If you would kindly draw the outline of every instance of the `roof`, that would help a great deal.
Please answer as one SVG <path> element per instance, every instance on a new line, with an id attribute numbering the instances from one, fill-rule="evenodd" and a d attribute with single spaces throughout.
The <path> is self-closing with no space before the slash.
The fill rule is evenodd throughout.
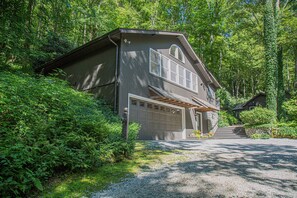
<path id="1" fill-rule="evenodd" d="M 193 98 L 192 100 L 190 99 L 174 93 L 169 92 L 159 88 L 149 85 L 150 94 L 152 99 L 153 99 L 171 104 L 183 107 L 191 108 L 195 108 L 200 111 L 204 112 L 209 111 L 217 110 L 219 109 L 205 101 L 200 99 L 196 97 L 192 96 Z"/>
<path id="2" fill-rule="evenodd" d="M 239 110 L 243 110 L 243 104 L 237 104 L 233 109 L 233 111 Z"/>
<path id="3" fill-rule="evenodd" d="M 266 96 L 266 94 L 262 92 L 259 93 L 246 102 L 241 104 L 238 104 L 231 110 L 235 111 L 239 110 L 243 110 L 246 105 L 257 98 L 261 96 Z"/>
<path id="4" fill-rule="evenodd" d="M 207 109 L 212 110 L 219 111 L 219 108 L 213 105 L 206 101 L 201 99 L 194 96 L 191 97 L 193 97 L 193 101 L 194 101 L 202 106 Z"/>
<path id="5" fill-rule="evenodd" d="M 51 61 L 36 69 L 37 72 L 41 72 L 46 73 L 56 68 L 63 66 L 68 63 L 85 55 L 96 51 L 97 50 L 102 49 L 102 47 L 108 45 L 110 42 L 110 38 L 115 41 L 121 40 L 120 34 L 138 34 L 155 35 L 159 35 L 174 36 L 179 39 L 179 40 L 189 55 L 193 60 L 195 65 L 203 75 L 209 83 L 213 84 L 216 88 L 220 88 L 221 86 L 214 76 L 210 72 L 202 62 L 196 54 L 183 33 L 179 32 L 162 31 L 156 30 L 131 29 L 122 28 L 118 28 L 81 46 L 52 61 Z"/>
<path id="6" fill-rule="evenodd" d="M 261 96 L 266 96 L 266 94 L 262 92 L 259 93 L 246 102 L 242 104 L 242 107 L 244 107 L 250 102 Z"/>

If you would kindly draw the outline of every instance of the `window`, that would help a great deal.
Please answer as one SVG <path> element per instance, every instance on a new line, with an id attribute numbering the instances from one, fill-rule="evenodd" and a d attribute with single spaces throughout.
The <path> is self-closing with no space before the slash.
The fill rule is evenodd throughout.
<path id="1" fill-rule="evenodd" d="M 131 102 L 132 105 L 137 105 L 137 100 L 132 99 Z"/>
<path id="2" fill-rule="evenodd" d="M 209 98 L 211 99 L 215 99 L 215 94 L 213 89 L 209 86 L 207 87 L 208 89 L 207 93 Z"/>
<path id="3" fill-rule="evenodd" d="M 190 89 L 192 89 L 192 83 L 191 72 L 188 70 L 187 69 L 185 73 L 186 79 L 186 87 Z"/>
<path id="4" fill-rule="evenodd" d="M 140 108 L 141 107 L 145 107 L 145 102 L 141 101 L 139 103 Z"/>
<path id="5" fill-rule="evenodd" d="M 160 75 L 161 65 L 161 58 L 160 54 L 156 51 L 151 49 L 150 52 L 150 72 L 159 76 Z"/>
<path id="6" fill-rule="evenodd" d="M 182 66 L 178 64 L 174 61 L 156 51 L 152 49 L 150 49 L 150 59 L 149 57 L 150 63 L 150 73 L 179 85 L 185 88 L 195 92 L 198 92 L 198 76 L 194 73 Z"/>
<path id="7" fill-rule="evenodd" d="M 161 56 L 161 76 L 166 79 L 169 78 L 169 59 L 167 57 L 163 56 Z"/>
<path id="8" fill-rule="evenodd" d="M 147 104 L 147 108 L 152 109 L 152 107 L 153 105 L 149 103 Z"/>
<path id="9" fill-rule="evenodd" d="M 171 81 L 176 82 L 177 82 L 177 64 L 171 61 L 170 68 L 171 77 Z"/>
<path id="10" fill-rule="evenodd" d="M 193 73 L 192 74 L 192 87 L 193 85 L 192 89 L 197 92 L 198 92 L 198 76 Z"/>
<path id="11" fill-rule="evenodd" d="M 185 63 L 184 55 L 182 51 L 178 46 L 174 44 L 174 45 L 171 46 L 169 50 L 169 54 L 171 55 L 182 62 Z"/>
<path id="12" fill-rule="evenodd" d="M 179 73 L 179 81 L 178 81 L 180 85 L 184 86 L 184 67 L 183 67 L 179 65 L 179 71 L 178 69 Z"/>

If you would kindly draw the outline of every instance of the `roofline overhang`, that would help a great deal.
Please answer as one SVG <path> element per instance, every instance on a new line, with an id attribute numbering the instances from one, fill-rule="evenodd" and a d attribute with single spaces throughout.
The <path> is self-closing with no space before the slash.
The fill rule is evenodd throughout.
<path id="1" fill-rule="evenodd" d="M 43 65 L 35 70 L 37 72 L 42 72 L 46 73 L 51 70 L 59 66 L 63 60 L 66 64 L 72 60 L 72 56 L 78 55 L 84 52 L 85 49 L 96 46 L 98 44 L 104 41 L 108 41 L 109 37 L 116 41 L 115 37 L 120 34 L 138 34 L 155 35 L 176 36 L 182 44 L 185 49 L 190 56 L 193 60 L 195 64 L 194 64 L 199 70 L 203 75 L 205 77 L 208 84 L 213 84 L 217 89 L 222 87 L 216 79 L 206 67 L 196 54 L 188 41 L 183 33 L 179 32 L 174 32 L 154 30 L 134 29 L 118 28 L 95 39 L 57 58 Z"/>

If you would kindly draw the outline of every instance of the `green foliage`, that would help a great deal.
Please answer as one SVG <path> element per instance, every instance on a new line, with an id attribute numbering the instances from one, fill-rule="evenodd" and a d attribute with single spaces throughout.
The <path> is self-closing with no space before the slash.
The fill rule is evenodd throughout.
<path id="1" fill-rule="evenodd" d="M 264 19 L 264 33 L 265 55 L 265 86 L 266 100 L 267 108 L 275 112 L 277 111 L 277 103 L 276 99 L 277 97 L 276 88 L 277 60 L 277 39 L 276 20 L 274 14 L 274 5 L 273 0 L 265 0 Z"/>
<path id="2" fill-rule="evenodd" d="M 30 63 L 38 61 L 44 62 L 50 57 L 48 53 L 44 53 L 43 45 L 47 42 L 49 34 L 59 35 L 77 46 L 79 46 L 116 28 L 129 28 L 154 29 L 185 32 L 188 37 L 190 43 L 195 51 L 208 68 L 225 88 L 236 98 L 251 96 L 265 88 L 266 71 L 264 66 L 263 19 L 265 4 L 261 1 L 248 1 L 234 0 L 230 4 L 230 0 L 212 1 L 200 0 L 182 1 L 178 0 L 164 1 L 123 0 L 119 1 L 103 0 L 95 0 L 91 1 L 83 0 L 62 1 L 58 0 L 27 0 L 23 1 L 11 0 L 5 0 L 1 2 L 0 51 L 0 65 L 19 64 L 26 68 Z M 297 26 L 296 7 L 297 1 L 281 1 L 280 4 L 278 32 L 278 42 L 283 48 L 283 60 L 286 67 L 284 73 L 288 74 L 284 78 L 286 88 L 292 87 L 294 76 L 294 69 L 297 52 L 297 41 L 296 30 Z M 264 21 L 269 21 L 266 16 Z"/>
<path id="3" fill-rule="evenodd" d="M 42 190 L 42 182 L 51 177 L 53 173 L 66 170 L 79 171 L 99 166 L 106 162 L 117 161 L 129 156 L 133 153 L 134 145 L 134 141 L 139 128 L 137 124 L 130 125 L 130 139 L 126 142 L 121 139 L 121 123 L 119 118 L 111 113 L 111 110 L 104 106 L 102 102 L 97 102 L 91 95 L 73 90 L 66 82 L 53 77 L 46 77 L 38 76 L 35 78 L 25 74 L 20 74 L 16 75 L 8 72 L 2 72 L 0 75 L 0 128 L 0 176 L 1 180 L 0 185 L 0 191 L 3 196 L 24 196 L 33 188 Z"/>
<path id="4" fill-rule="evenodd" d="M 277 56 L 278 64 L 278 84 L 277 91 L 277 114 L 278 120 L 279 120 L 284 117 L 283 107 L 283 103 L 285 99 L 284 79 L 284 75 L 283 58 L 283 51 L 282 47 L 279 47 L 278 52 L 278 58 Z"/>
<path id="5" fill-rule="evenodd" d="M 238 123 L 237 117 L 236 119 L 233 115 L 230 114 L 226 111 L 221 110 L 220 112 L 219 110 L 219 121 L 218 126 L 220 127 L 224 127 L 236 124 Z"/>
<path id="6" fill-rule="evenodd" d="M 271 124 L 275 122 L 275 118 L 276 116 L 274 111 L 266 109 L 266 108 L 257 107 L 252 110 L 246 111 L 241 112 L 240 117 L 244 124 L 253 126 L 254 125 L 255 125 Z"/>
<path id="7" fill-rule="evenodd" d="M 293 98 L 285 102 L 284 101 L 283 107 L 288 117 L 288 120 L 291 121 L 295 121 L 293 122 L 297 123 L 297 97 L 293 97 Z"/>
<path id="8" fill-rule="evenodd" d="M 74 46 L 70 41 L 65 38 L 60 36 L 57 34 L 53 32 L 49 32 L 46 38 L 46 39 L 38 50 L 38 52 L 36 53 L 32 53 L 32 57 L 33 67 L 35 68 L 48 62 L 56 58 L 65 54 L 75 47 Z"/>
<path id="9" fill-rule="evenodd" d="M 225 88 L 222 88 L 216 91 L 216 97 L 220 99 L 220 103 L 221 109 L 227 110 L 227 111 L 231 113 L 234 107 L 238 104 L 240 104 L 246 102 L 246 99 L 242 98 L 236 98 L 229 93 Z"/>
<path id="10" fill-rule="evenodd" d="M 252 134 L 251 137 L 253 139 L 269 139 L 270 137 L 270 135 L 269 134 L 265 134 L 255 133 L 256 134 Z"/>
<path id="11" fill-rule="evenodd" d="M 282 126 L 283 127 L 279 127 L 277 131 L 276 129 L 272 134 L 274 138 L 284 138 L 297 139 L 297 129 L 296 125 L 295 127 Z"/>
<path id="12" fill-rule="evenodd" d="M 45 186 L 45 190 L 41 193 L 40 193 L 38 197 L 48 198 L 59 197 L 69 197 L 73 198 L 78 197 L 91 197 L 92 193 L 98 191 L 105 189 L 110 184 L 119 182 L 126 177 L 137 173 L 143 169 L 141 168 L 146 168 L 152 164 L 157 163 L 164 160 L 164 161 L 173 160 L 170 156 L 173 151 L 167 151 L 163 149 L 157 148 L 146 141 L 137 141 L 135 151 L 131 159 L 121 161 L 121 162 L 109 164 L 104 164 L 103 166 L 94 168 L 94 170 L 88 171 L 82 171 L 74 173 L 70 173 L 63 175 L 58 175 L 54 179 L 50 184 Z"/>

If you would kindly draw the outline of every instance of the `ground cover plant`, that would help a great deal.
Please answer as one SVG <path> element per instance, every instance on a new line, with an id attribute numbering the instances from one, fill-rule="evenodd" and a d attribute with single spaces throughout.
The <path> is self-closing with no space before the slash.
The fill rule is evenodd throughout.
<path id="1" fill-rule="evenodd" d="M 286 119 L 282 120 L 281 121 L 277 126 L 278 130 L 273 133 L 273 137 L 278 138 L 284 138 L 297 139 L 297 100 L 296 96 L 294 97 L 293 97 L 289 100 L 285 102 L 284 101 L 283 108 L 284 110 L 286 115 Z"/>
<path id="2" fill-rule="evenodd" d="M 94 192 L 104 189 L 109 185 L 120 181 L 124 178 L 131 176 L 139 172 L 140 170 L 145 169 L 152 164 L 158 163 L 163 157 L 167 156 L 169 157 L 171 153 L 176 151 L 168 151 L 157 148 L 159 147 L 153 148 L 149 147 L 148 143 L 144 141 L 138 141 L 136 144 L 135 152 L 129 159 L 125 159 L 121 162 L 117 163 L 106 164 L 102 166 L 96 168 L 91 171 L 86 171 L 61 175 L 52 179 L 49 184 L 44 191 L 39 196 L 48 198 L 53 197 L 77 197 L 90 196 Z"/>
<path id="3" fill-rule="evenodd" d="M 0 72 L 0 121 L 0 191 L 2 197 L 25 197 L 32 189 L 43 190 L 43 183 L 55 173 L 60 173 L 66 171 L 76 171 L 89 170 L 100 166 L 106 163 L 119 161 L 132 155 L 134 148 L 134 143 L 139 127 L 137 124 L 130 125 L 130 137 L 128 141 L 123 141 L 121 137 L 121 122 L 119 117 L 115 116 L 103 102 L 97 102 L 91 95 L 73 90 L 65 81 L 52 77 L 45 77 L 41 76 L 33 77 L 27 74 L 20 73 L 16 74 L 8 72 Z"/>

